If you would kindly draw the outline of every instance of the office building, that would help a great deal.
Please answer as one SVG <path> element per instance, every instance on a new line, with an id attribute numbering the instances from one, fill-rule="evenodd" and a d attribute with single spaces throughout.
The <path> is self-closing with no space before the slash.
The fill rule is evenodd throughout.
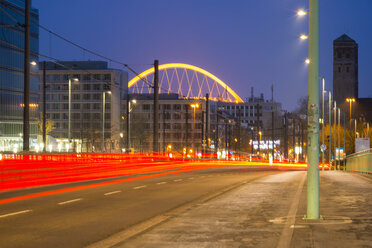
<path id="1" fill-rule="evenodd" d="M 121 150 L 120 143 L 121 139 L 120 135 L 122 118 L 121 117 L 121 104 L 127 91 L 128 76 L 127 72 L 121 70 L 108 68 L 107 62 L 101 61 L 60 61 L 56 62 L 46 62 L 46 118 L 54 123 L 54 129 L 47 135 L 51 137 L 47 145 L 52 145 L 54 150 L 62 151 L 95 152 L 118 152 Z M 43 72 L 42 67 L 43 63 L 40 63 L 40 71 L 41 79 Z M 69 87 L 71 91 L 71 104 L 69 104 Z M 69 130 L 69 107 L 71 112 L 70 119 L 70 133 Z M 67 145 L 69 135 L 71 146 Z M 42 80 L 40 80 L 41 87 L 42 89 Z M 103 121 L 104 123 L 104 133 L 103 130 Z M 102 140 L 104 144 L 102 147 Z"/>
<path id="2" fill-rule="evenodd" d="M 23 93 L 24 81 L 24 29 L 12 20 L 8 15 L 12 17 L 22 24 L 24 23 L 24 11 L 25 1 L 21 0 L 0 0 L 0 6 L 7 14 L 0 11 L 0 103 L 0 151 L 19 151 L 23 149 L 23 141 L 22 137 L 23 129 L 23 101 L 24 97 Z M 31 8 L 30 18 L 31 23 L 30 30 L 30 47 L 31 51 L 30 60 L 31 65 L 30 90 L 30 149 L 34 151 L 36 143 L 36 138 L 38 131 L 38 108 L 39 100 L 38 96 L 39 84 L 38 69 L 37 65 L 38 61 L 39 41 L 39 27 L 38 29 L 39 18 L 38 9 Z"/>

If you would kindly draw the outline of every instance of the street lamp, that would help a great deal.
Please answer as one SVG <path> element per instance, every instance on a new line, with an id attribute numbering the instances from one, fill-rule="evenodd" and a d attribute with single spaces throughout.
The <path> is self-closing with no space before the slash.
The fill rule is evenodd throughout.
<path id="1" fill-rule="evenodd" d="M 199 104 L 197 103 L 193 103 L 195 104 L 192 104 L 189 106 L 193 108 L 193 114 L 194 112 L 193 117 L 193 127 L 194 125 L 193 130 L 193 137 L 195 134 L 195 128 L 196 130 L 195 123 L 195 112 L 196 108 L 199 108 Z M 194 144 L 194 142 L 192 143 Z M 194 145 L 192 146 L 194 147 Z"/>
<path id="2" fill-rule="evenodd" d="M 322 145 L 324 145 L 324 117 L 325 119 L 324 114 L 324 93 L 326 92 L 325 89 L 325 80 L 323 76 L 322 81 Z M 322 149 L 322 171 L 324 171 L 324 149 Z"/>
<path id="3" fill-rule="evenodd" d="M 352 118 L 351 120 L 352 114 L 352 103 L 355 102 L 355 98 L 348 98 L 347 97 L 346 102 L 349 102 L 350 108 L 349 115 L 350 113 L 350 123 L 349 121 L 350 124 L 350 128 L 351 126 L 351 122 Z"/>
<path id="4" fill-rule="evenodd" d="M 131 104 L 136 104 L 136 100 L 134 99 L 133 98 L 130 102 L 129 95 L 127 95 L 127 123 L 126 121 L 127 127 L 127 152 L 130 152 L 130 146 L 131 148 L 130 139 L 130 132 L 131 134 L 130 127 L 130 112 L 132 111 L 131 106 Z"/>
<path id="5" fill-rule="evenodd" d="M 101 94 L 103 94 L 103 102 L 102 106 L 103 104 L 102 115 L 102 152 L 105 152 L 104 140 L 105 126 L 105 106 L 106 102 L 105 99 L 106 93 L 109 94 L 111 94 L 111 91 L 105 91 Z"/>
<path id="6" fill-rule="evenodd" d="M 310 64 L 310 59 L 308 58 L 306 58 L 305 61 L 306 64 Z"/>
<path id="7" fill-rule="evenodd" d="M 307 15 L 307 11 L 303 10 L 304 9 L 300 9 L 297 11 L 297 15 L 301 17 Z"/>
<path id="8" fill-rule="evenodd" d="M 258 132 L 260 139 L 259 137 L 259 142 L 258 147 L 259 149 L 261 144 L 262 132 L 261 131 Z M 260 149 L 259 150 L 260 152 Z"/>
<path id="9" fill-rule="evenodd" d="M 79 82 L 79 79 L 77 78 L 72 78 L 69 74 L 68 81 L 68 144 L 70 149 L 71 131 L 71 80 L 73 80 L 75 82 Z"/>
<path id="10" fill-rule="evenodd" d="M 337 135 L 336 131 L 337 125 L 337 105 L 335 100 L 334 103 L 334 162 L 335 160 L 334 166 L 334 170 L 338 169 L 337 168 L 337 152 L 336 154 L 337 148 L 337 138 L 336 133 Z"/>
<path id="11" fill-rule="evenodd" d="M 302 34 L 298 37 L 302 40 L 304 40 L 308 39 L 308 35 L 304 34 Z"/>
<path id="12" fill-rule="evenodd" d="M 122 148 L 123 147 L 123 137 L 124 137 L 124 135 L 123 132 L 120 132 L 120 137 L 121 139 L 120 140 L 122 141 L 120 143 L 122 144 L 120 146 L 121 146 L 121 149 L 124 149 Z M 122 150 L 122 151 L 124 151 Z"/>
<path id="13" fill-rule="evenodd" d="M 332 145 L 331 147 L 332 139 L 331 131 L 332 117 L 332 110 L 331 112 L 332 102 L 331 91 L 329 91 L 329 101 L 328 105 L 329 109 L 329 169 L 327 170 L 331 170 L 331 157 L 332 153 L 331 151 Z"/>

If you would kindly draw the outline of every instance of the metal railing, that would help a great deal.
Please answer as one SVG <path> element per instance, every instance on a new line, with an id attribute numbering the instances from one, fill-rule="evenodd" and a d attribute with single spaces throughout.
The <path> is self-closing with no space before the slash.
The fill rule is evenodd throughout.
<path id="1" fill-rule="evenodd" d="M 346 170 L 349 171 L 367 173 L 372 173 L 372 149 L 368 149 L 363 151 L 349 155 L 346 159 Z"/>

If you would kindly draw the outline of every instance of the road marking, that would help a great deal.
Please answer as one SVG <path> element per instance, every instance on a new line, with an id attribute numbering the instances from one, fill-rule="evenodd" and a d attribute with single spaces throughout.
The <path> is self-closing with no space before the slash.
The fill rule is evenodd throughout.
<path id="1" fill-rule="evenodd" d="M 168 182 L 158 182 L 160 183 L 156 183 L 159 185 L 166 184 Z"/>
<path id="2" fill-rule="evenodd" d="M 3 215 L 0 215 L 0 218 L 4 218 L 10 216 L 16 215 L 24 213 L 30 212 L 33 210 L 22 210 L 24 211 L 20 211 L 7 214 Z"/>
<path id="3" fill-rule="evenodd" d="M 105 196 L 114 194 L 122 192 L 123 191 L 119 190 L 117 191 L 109 192 L 104 194 Z"/>
<path id="4" fill-rule="evenodd" d="M 178 182 L 184 180 L 182 179 L 178 179 L 174 180 L 174 182 Z"/>
<path id="5" fill-rule="evenodd" d="M 139 186 L 132 188 L 135 189 L 139 189 L 147 187 L 146 185 L 141 185 L 143 186 Z"/>
<path id="6" fill-rule="evenodd" d="M 187 178 L 190 180 L 194 179 L 194 177 L 189 177 L 191 178 Z"/>
<path id="7" fill-rule="evenodd" d="M 58 205 L 62 205 L 71 203 L 79 201 L 83 200 L 81 199 L 83 198 L 79 198 L 71 200 L 58 203 Z"/>
<path id="8" fill-rule="evenodd" d="M 305 182 L 306 176 L 306 174 L 302 174 L 302 179 L 301 177 L 300 182 L 294 196 L 288 213 L 288 217 L 286 222 L 283 228 L 279 241 L 277 245 L 277 248 L 288 248 L 291 246 L 291 242 L 293 233 L 293 228 L 291 228 L 291 226 L 295 226 L 296 218 L 296 216 L 301 195 L 302 190 Z"/>

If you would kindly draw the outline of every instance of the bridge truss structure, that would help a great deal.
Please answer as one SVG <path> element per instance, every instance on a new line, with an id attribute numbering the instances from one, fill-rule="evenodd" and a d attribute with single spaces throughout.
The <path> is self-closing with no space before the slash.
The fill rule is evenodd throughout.
<path id="1" fill-rule="evenodd" d="M 186 99 L 203 99 L 208 92 L 210 100 L 218 101 L 231 102 L 239 103 L 243 101 L 226 83 L 207 71 L 192 65 L 180 63 L 171 63 L 159 65 L 159 93 L 169 93 L 167 94 L 175 93 Z M 132 79 L 128 84 L 129 92 L 133 94 L 149 94 L 153 93 L 154 68 L 150 68 Z"/>

